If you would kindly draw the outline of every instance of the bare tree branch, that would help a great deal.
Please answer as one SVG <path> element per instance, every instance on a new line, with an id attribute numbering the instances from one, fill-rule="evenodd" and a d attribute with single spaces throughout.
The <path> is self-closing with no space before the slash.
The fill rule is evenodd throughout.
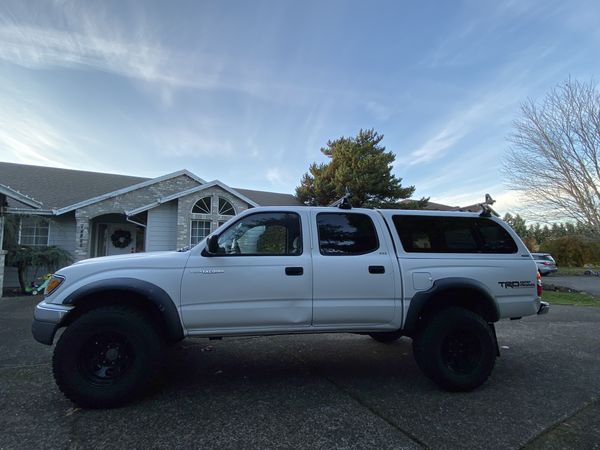
<path id="1" fill-rule="evenodd" d="M 503 161 L 503 171 L 511 189 L 521 191 L 524 195 L 524 206 L 537 218 L 543 220 L 557 220 L 570 219 L 600 233 L 600 95 L 594 82 L 584 83 L 569 79 L 551 91 L 540 104 L 530 99 L 521 105 L 521 113 L 514 123 L 514 130 L 508 139 L 512 144 Z"/>

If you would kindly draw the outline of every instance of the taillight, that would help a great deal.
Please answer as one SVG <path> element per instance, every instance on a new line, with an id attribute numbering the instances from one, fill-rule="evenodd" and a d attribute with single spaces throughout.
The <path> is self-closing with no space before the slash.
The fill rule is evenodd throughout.
<path id="1" fill-rule="evenodd" d="M 542 297 L 543 286 L 542 285 L 542 278 L 540 273 L 538 270 L 537 275 L 537 295 L 538 297 Z"/>

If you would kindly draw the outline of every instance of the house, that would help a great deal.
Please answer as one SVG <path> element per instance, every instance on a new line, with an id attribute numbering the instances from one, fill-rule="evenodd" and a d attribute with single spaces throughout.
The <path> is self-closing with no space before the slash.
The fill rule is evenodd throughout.
<path id="1" fill-rule="evenodd" d="M 31 246 L 55 245 L 69 251 L 76 261 L 92 257 L 149 251 L 170 250 L 196 244 L 212 231 L 233 216 L 246 209 L 258 206 L 275 206 L 302 205 L 297 198 L 288 194 L 233 188 L 217 180 L 208 182 L 187 170 L 182 170 L 155 178 L 146 178 L 0 162 L 0 203 L 3 215 L 15 215 L 19 220 L 18 243 Z M 17 286 L 13 268 L 3 268 L 0 264 L 0 273 L 5 273 L 5 287 Z"/>

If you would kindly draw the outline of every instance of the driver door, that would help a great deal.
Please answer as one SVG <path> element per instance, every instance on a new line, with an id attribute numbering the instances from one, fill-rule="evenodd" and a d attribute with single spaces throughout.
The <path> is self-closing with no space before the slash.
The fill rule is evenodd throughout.
<path id="1" fill-rule="evenodd" d="M 220 233 L 218 253 L 210 256 L 205 249 L 195 248 L 183 274 L 181 307 L 184 324 L 188 330 L 199 332 L 213 330 L 240 332 L 256 329 L 284 329 L 309 327 L 312 320 L 312 266 L 308 236 L 308 221 L 304 213 L 276 211 L 245 214 Z"/>

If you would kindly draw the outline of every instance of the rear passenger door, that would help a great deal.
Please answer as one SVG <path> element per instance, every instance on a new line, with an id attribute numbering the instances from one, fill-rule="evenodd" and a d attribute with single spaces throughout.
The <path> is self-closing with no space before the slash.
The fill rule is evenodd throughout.
<path id="1" fill-rule="evenodd" d="M 313 236 L 313 325 L 317 327 L 338 327 L 346 324 L 351 327 L 363 325 L 385 324 L 394 320 L 395 308 L 393 259 L 388 250 L 386 243 L 381 241 L 384 231 L 380 220 L 374 220 L 369 214 L 350 211 L 320 212 L 312 211 L 311 223 L 316 231 Z"/>

